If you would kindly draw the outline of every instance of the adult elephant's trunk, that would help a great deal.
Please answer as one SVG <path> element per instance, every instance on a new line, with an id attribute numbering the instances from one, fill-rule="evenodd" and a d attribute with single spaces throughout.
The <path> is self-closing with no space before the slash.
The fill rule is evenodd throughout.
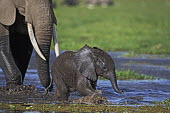
<path id="1" fill-rule="evenodd" d="M 47 35 L 48 34 L 44 35 L 42 34 L 46 32 L 47 31 L 41 31 L 44 32 L 40 35 L 36 35 L 36 39 L 35 37 L 32 25 L 28 23 L 28 28 L 30 39 L 35 50 L 37 54 L 36 58 L 37 60 L 37 64 L 38 74 L 41 82 L 44 87 L 47 88 L 50 84 L 49 66 L 50 49 L 51 39 L 51 33 Z M 48 32 L 50 32 L 49 30 Z"/>
<path id="2" fill-rule="evenodd" d="M 109 79 L 111 82 L 112 86 L 115 91 L 115 92 L 119 93 L 123 93 L 123 91 L 121 91 L 118 87 L 117 83 L 116 74 L 114 73 L 110 75 Z"/>
<path id="3" fill-rule="evenodd" d="M 50 84 L 50 80 L 51 82 L 49 71 L 49 62 L 50 52 L 50 48 L 52 33 L 52 29 L 50 29 L 47 31 L 43 30 L 45 31 L 36 31 L 36 34 L 35 37 L 31 26 L 33 25 L 28 24 L 28 29 L 31 41 L 33 45 L 35 50 L 37 53 L 36 60 L 37 58 L 36 64 L 38 72 L 39 78 L 41 82 L 41 83 L 46 89 Z M 45 34 L 48 32 L 50 34 Z M 35 38 L 36 36 L 36 40 Z M 38 34 L 40 35 L 37 35 Z"/>
<path id="4" fill-rule="evenodd" d="M 31 24 L 30 25 L 33 29 L 31 34 L 31 30 L 29 31 L 29 35 L 31 36 L 30 34 L 35 35 L 35 38 L 31 39 L 33 43 L 34 48 L 37 53 L 36 60 L 36 64 L 40 81 L 43 86 L 48 89 L 50 85 L 51 79 L 50 80 L 49 66 L 50 48 L 52 36 L 54 30 L 54 24 L 56 24 L 56 20 L 52 7 L 52 0 L 27 0 L 26 5 L 26 21 Z M 56 47 L 58 50 L 58 44 L 56 41 Z M 59 53 L 59 51 L 57 54 L 58 57 Z M 28 27 L 29 29 L 29 24 L 28 23 Z"/>
<path id="5" fill-rule="evenodd" d="M 31 23 L 33 29 L 33 33 L 31 34 L 35 35 L 35 42 L 37 42 L 38 49 L 35 49 L 37 53 L 36 60 L 36 65 L 38 73 L 39 78 L 42 85 L 46 88 L 49 86 L 51 81 L 49 69 L 49 65 L 50 49 L 51 41 L 53 32 L 54 20 L 53 10 L 51 4 L 52 6 L 52 1 L 50 0 L 31 0 L 35 3 L 30 4 L 32 3 L 28 2 L 28 6 L 30 6 L 28 10 L 28 17 L 27 19 L 28 23 Z M 34 48 L 36 47 L 33 44 Z M 37 50 L 39 51 L 38 53 L 37 51 Z M 30 35 L 30 32 L 29 33 Z"/>
<path id="6" fill-rule="evenodd" d="M 46 60 L 42 59 L 37 53 L 36 60 L 36 64 L 38 72 L 39 77 L 42 85 L 46 88 L 50 85 L 51 78 L 50 80 L 49 65 L 50 49 L 52 35 L 53 29 L 53 23 L 51 22 L 47 22 L 47 24 L 43 25 L 43 21 L 40 26 L 40 24 L 36 26 L 35 27 L 35 36 L 36 38 L 41 51 L 44 56 Z"/>

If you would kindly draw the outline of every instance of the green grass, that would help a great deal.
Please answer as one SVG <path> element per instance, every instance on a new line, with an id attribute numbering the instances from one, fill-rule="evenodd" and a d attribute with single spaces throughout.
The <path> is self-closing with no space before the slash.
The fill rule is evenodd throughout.
<path id="1" fill-rule="evenodd" d="M 161 79 L 150 75 L 148 75 L 140 74 L 130 70 L 116 70 L 116 74 L 117 80 L 132 80 L 130 79 L 139 80 L 150 80 Z M 100 76 L 99 77 L 99 78 L 100 79 L 104 80 L 106 79 Z"/>
<path id="2" fill-rule="evenodd" d="M 163 105 L 167 108 L 166 109 L 170 110 L 170 98 L 168 99 L 164 100 L 166 101 L 158 102 L 153 102 L 153 104 L 158 104 Z"/>
<path id="3" fill-rule="evenodd" d="M 166 54 L 170 53 L 170 10 L 170 0 L 114 0 L 115 5 L 111 6 L 107 8 L 96 7 L 93 9 L 88 9 L 86 5 L 79 5 L 75 7 L 69 7 L 60 5 L 59 2 L 62 0 L 58 0 L 58 6 L 55 10 L 55 14 L 58 20 L 58 24 L 57 29 L 59 37 L 59 42 L 60 50 L 77 50 L 86 44 L 92 46 L 96 46 L 107 51 L 128 51 L 136 53 L 159 54 Z"/>
<path id="4" fill-rule="evenodd" d="M 161 104 L 165 104 L 166 106 L 170 108 L 170 99 L 168 99 L 162 102 L 161 103 Z"/>
<path id="5" fill-rule="evenodd" d="M 150 75 L 139 74 L 135 72 L 130 70 L 126 70 L 120 71 L 116 70 L 117 79 L 120 80 L 128 80 L 132 79 L 139 80 L 149 80 L 160 79 L 155 77 L 154 77 Z"/>

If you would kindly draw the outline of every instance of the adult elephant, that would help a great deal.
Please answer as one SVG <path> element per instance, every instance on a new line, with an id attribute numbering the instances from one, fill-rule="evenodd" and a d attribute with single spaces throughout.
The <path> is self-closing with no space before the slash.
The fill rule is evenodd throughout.
<path id="1" fill-rule="evenodd" d="M 50 85 L 50 80 L 51 82 L 49 71 L 49 63 L 51 38 L 53 33 L 55 30 L 54 24 L 56 24 L 56 19 L 53 11 L 52 4 L 52 0 L 0 0 L 0 65 L 5 75 L 6 81 L 7 86 L 11 86 L 22 85 L 28 65 L 32 52 L 33 48 L 34 46 L 34 48 L 38 54 L 36 57 L 36 63 L 39 77 L 42 85 L 46 88 Z M 56 47 L 58 47 L 57 44 L 56 42 Z M 57 53 L 58 55 L 58 51 L 57 49 Z"/>

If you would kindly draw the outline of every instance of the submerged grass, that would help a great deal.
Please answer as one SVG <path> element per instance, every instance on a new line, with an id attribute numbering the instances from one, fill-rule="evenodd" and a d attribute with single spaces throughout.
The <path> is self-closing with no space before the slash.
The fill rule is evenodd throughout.
<path id="1" fill-rule="evenodd" d="M 149 80 L 160 79 L 155 77 L 154 77 L 150 75 L 148 75 L 140 74 L 130 70 L 124 70 L 120 71 L 116 70 L 117 79 L 120 80 L 127 80 L 131 79 L 140 80 Z"/>
<path id="2" fill-rule="evenodd" d="M 160 105 L 154 106 L 141 106 L 137 107 L 123 106 L 114 106 L 96 105 L 92 105 L 74 104 L 54 104 L 56 105 L 48 104 L 0 104 L 0 109 L 6 109 L 12 111 L 38 111 L 43 112 L 47 111 L 62 112 L 94 112 L 98 113 L 103 112 L 117 112 L 115 113 L 122 112 L 122 113 L 124 112 L 128 113 L 133 112 L 143 113 L 147 113 L 152 111 L 152 113 L 168 113 L 169 111 L 168 109 Z"/>
<path id="3" fill-rule="evenodd" d="M 132 80 L 130 79 L 139 80 L 153 80 L 158 79 L 160 78 L 149 75 L 141 74 L 135 72 L 131 70 L 116 70 L 116 74 L 117 80 Z M 102 77 L 101 77 L 98 78 L 104 80 L 106 79 Z"/>
<path id="4" fill-rule="evenodd" d="M 169 54 L 170 52 L 170 20 L 169 22 L 170 14 L 169 16 L 170 8 L 170 0 L 114 0 L 114 5 L 107 8 L 96 7 L 93 9 L 88 9 L 86 5 L 79 5 L 75 7 L 69 7 L 60 5 L 61 0 L 58 0 L 58 7 L 54 10 L 58 20 L 58 24 L 57 29 L 59 37 L 59 44 L 61 50 L 77 50 L 86 44 L 92 46 L 96 46 L 104 50 L 109 51 L 130 51 L 135 53 L 154 54 Z"/>
<path id="5" fill-rule="evenodd" d="M 153 102 L 153 104 L 158 104 L 163 105 L 167 108 L 166 109 L 170 110 L 170 98 L 168 99 L 164 100 L 166 101 L 160 102 Z"/>
<path id="6" fill-rule="evenodd" d="M 168 106 L 170 110 L 170 99 L 168 99 L 160 103 L 163 104 L 167 105 L 167 108 Z"/>

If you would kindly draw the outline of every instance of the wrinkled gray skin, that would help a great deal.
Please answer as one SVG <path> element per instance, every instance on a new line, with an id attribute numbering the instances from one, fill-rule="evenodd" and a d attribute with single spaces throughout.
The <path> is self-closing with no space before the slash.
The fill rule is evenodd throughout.
<path id="1" fill-rule="evenodd" d="M 27 23 L 28 23 L 32 24 L 34 31 L 35 36 L 39 46 L 43 54 L 46 58 L 48 60 L 43 60 L 37 55 L 36 59 L 38 63 L 36 63 L 39 76 L 41 83 L 46 89 L 49 85 L 51 80 L 50 81 L 49 66 L 49 57 L 51 40 L 53 28 L 53 24 L 56 23 L 56 19 L 52 8 L 52 0 L 0 0 L 0 65 L 5 75 L 7 86 L 12 86 L 19 85 L 23 84 L 23 82 L 28 65 L 33 48 L 30 42 L 30 41 L 27 28 Z"/>
<path id="2" fill-rule="evenodd" d="M 100 49 L 96 47 L 92 48 L 86 45 L 85 46 L 76 52 L 71 51 L 67 51 L 63 53 L 58 57 L 57 58 L 52 66 L 52 76 L 54 81 L 56 85 L 55 94 L 56 99 L 59 100 L 67 100 L 71 92 L 77 91 L 82 95 L 86 96 L 88 95 L 92 95 L 95 93 L 98 76 L 101 76 L 105 78 L 110 80 L 112 85 L 114 89 L 117 93 L 123 93 L 119 89 L 117 85 L 117 81 L 115 71 L 115 67 L 114 62 L 109 54 Z"/>
<path id="3" fill-rule="evenodd" d="M 107 5 L 105 6 L 109 5 L 112 5 L 113 4 L 113 0 L 86 0 L 87 5 L 88 4 L 97 5 Z"/>

